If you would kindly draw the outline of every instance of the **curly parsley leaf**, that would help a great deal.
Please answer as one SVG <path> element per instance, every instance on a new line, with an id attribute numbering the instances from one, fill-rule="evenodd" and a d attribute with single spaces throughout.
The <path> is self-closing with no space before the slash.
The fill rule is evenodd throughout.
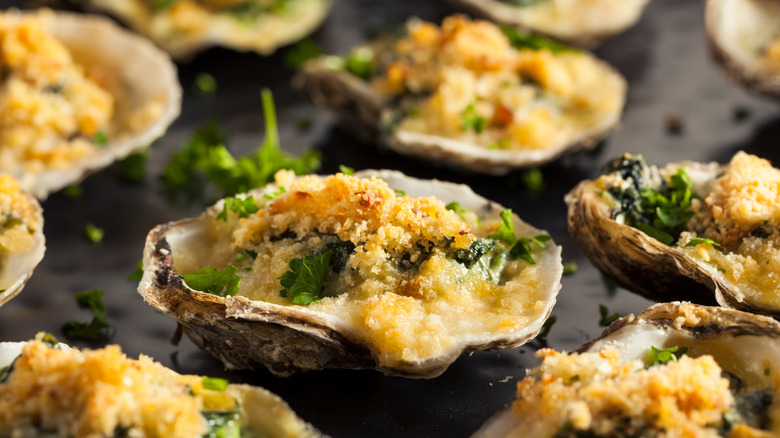
<path id="1" fill-rule="evenodd" d="M 708 238 L 693 238 L 684 246 L 688 247 L 695 246 L 699 244 L 708 244 L 716 247 L 723 248 L 720 244 L 713 240 Z"/>
<path id="2" fill-rule="evenodd" d="M 228 211 L 238 214 L 239 218 L 248 218 L 250 215 L 259 211 L 259 207 L 256 203 L 253 194 L 245 198 L 229 197 L 224 200 L 223 207 L 220 213 L 215 218 L 215 220 L 220 220 L 227 221 Z"/>
<path id="3" fill-rule="evenodd" d="M 282 194 L 286 193 L 286 189 L 284 186 L 280 186 L 277 190 L 276 192 L 268 193 L 263 194 L 263 198 L 271 200 L 273 200 L 277 198 Z"/>
<path id="4" fill-rule="evenodd" d="M 512 214 L 512 209 L 506 209 L 500 212 L 501 223 L 496 232 L 488 236 L 489 238 L 502 241 L 510 245 L 514 244 L 516 240 Z"/>
<path id="5" fill-rule="evenodd" d="M 467 131 L 472 129 L 478 134 L 484 131 L 487 122 L 485 117 L 477 113 L 476 109 L 473 103 L 470 103 L 461 113 L 461 123 L 460 127 L 462 131 Z"/>
<path id="6" fill-rule="evenodd" d="M 518 258 L 523 260 L 530 264 L 535 264 L 535 261 L 532 256 L 533 245 L 543 249 L 547 248 L 546 242 L 552 238 L 548 235 L 539 235 L 531 237 L 524 237 L 518 240 L 516 244 L 510 249 L 509 253 L 511 257 L 516 259 Z"/>
<path id="7" fill-rule="evenodd" d="M 237 273 L 237 267 L 230 265 L 218 271 L 215 267 L 208 266 L 192 274 L 183 274 L 182 277 L 187 287 L 194 290 L 208 293 L 220 296 L 233 296 L 237 294 L 241 278 Z"/>
<path id="8" fill-rule="evenodd" d="M 501 30 L 508 39 L 513 47 L 518 50 L 528 49 L 533 50 L 541 50 L 546 49 L 553 53 L 559 53 L 569 51 L 576 51 L 575 49 L 564 44 L 555 41 L 540 35 L 524 32 L 509 26 L 501 26 Z"/>
<path id="9" fill-rule="evenodd" d="M 280 292 L 280 296 L 285 297 L 293 297 L 293 304 L 307 305 L 320 299 L 323 283 L 327 275 L 332 252 L 327 251 L 318 255 L 305 256 L 302 258 L 293 258 L 288 264 L 290 269 L 278 278 L 283 288 Z"/>
<path id="10" fill-rule="evenodd" d="M 621 315 L 617 313 L 610 315 L 607 307 L 601 304 L 600 303 L 599 308 L 600 318 L 599 325 L 603 327 L 609 326 L 611 323 L 615 321 L 621 317 Z"/>
<path id="11" fill-rule="evenodd" d="M 349 167 L 344 165 L 339 165 L 339 171 L 345 175 L 354 176 L 355 172 L 354 168 Z"/>
<path id="12" fill-rule="evenodd" d="M 353 50 L 348 54 L 344 60 L 344 67 L 347 71 L 360 78 L 366 80 L 370 79 L 374 72 L 374 54 L 372 50 L 367 48 L 361 47 Z"/>
<path id="13" fill-rule="evenodd" d="M 202 377 L 201 384 L 204 389 L 221 392 L 227 390 L 229 384 L 228 380 L 220 378 L 212 377 Z"/>
<path id="14" fill-rule="evenodd" d="M 105 233 L 103 229 L 99 228 L 89 221 L 85 226 L 84 230 L 84 234 L 88 241 L 94 245 L 100 244 L 103 238 Z"/>
<path id="15" fill-rule="evenodd" d="M 665 349 L 659 349 L 653 346 L 651 346 L 647 361 L 649 366 L 660 364 L 665 364 L 671 361 L 677 361 L 683 355 L 687 353 L 688 349 L 687 347 L 680 347 L 675 345 L 675 346 Z"/>
<path id="16" fill-rule="evenodd" d="M 99 289 L 91 289 L 75 293 L 75 298 L 80 308 L 89 308 L 92 312 L 93 318 L 90 323 L 82 323 L 74 321 L 69 321 L 62 325 L 62 330 L 65 335 L 74 338 L 78 338 L 90 340 L 100 340 L 108 337 L 105 329 L 112 328 L 108 321 L 108 315 L 103 300 L 103 291 Z"/>
<path id="17" fill-rule="evenodd" d="M 575 274 L 578 270 L 578 266 L 575 260 L 564 264 L 563 269 L 563 275 L 566 276 Z"/>

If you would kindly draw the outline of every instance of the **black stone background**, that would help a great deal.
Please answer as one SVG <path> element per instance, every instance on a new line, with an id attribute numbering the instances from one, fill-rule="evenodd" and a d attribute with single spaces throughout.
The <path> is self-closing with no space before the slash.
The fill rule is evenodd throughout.
<path id="1" fill-rule="evenodd" d="M 462 356 L 442 376 L 431 380 L 414 380 L 384 376 L 375 371 L 325 370 L 278 378 L 267 372 L 227 372 L 217 360 L 199 350 L 186 337 L 177 347 L 169 343 L 177 324 L 145 304 L 127 277 L 141 256 L 145 236 L 154 225 L 198 214 L 200 206 L 174 205 L 167 200 L 159 175 L 170 154 L 202 123 L 215 118 L 229 135 L 229 146 L 235 155 L 245 155 L 263 140 L 260 89 L 270 87 L 276 99 L 283 147 L 295 153 L 310 145 L 323 152 L 322 174 L 335 172 L 341 164 L 356 168 L 396 168 L 416 177 L 435 178 L 469 184 L 476 192 L 510 207 L 528 222 L 548 231 L 563 248 L 563 260 L 577 262 L 580 271 L 564 278 L 548 340 L 551 347 L 569 351 L 599 334 L 599 303 L 620 314 L 638 313 L 652 303 L 620 288 L 610 291 L 567 233 L 563 196 L 581 179 L 593 177 L 605 161 L 624 152 L 642 152 L 652 164 L 686 160 L 726 162 L 740 148 L 780 163 L 778 103 L 751 94 L 729 81 L 711 59 L 703 30 L 702 2 L 693 0 L 652 0 L 638 25 L 605 43 L 595 53 L 625 74 L 630 88 L 622 125 L 597 153 L 572 156 L 541 168 L 547 188 L 539 194 L 529 193 L 520 182 L 520 172 L 502 178 L 463 174 L 357 142 L 290 85 L 293 72 L 283 64 L 289 46 L 268 57 L 216 48 L 203 52 L 191 61 L 177 64 L 184 93 L 182 116 L 170 127 L 168 134 L 153 145 L 144 183 L 130 186 L 119 181 L 117 164 L 85 179 L 83 198 L 75 201 L 58 192 L 43 203 L 48 252 L 23 292 L 0 309 L 0 341 L 22 341 L 43 329 L 63 338 L 60 327 L 66 320 L 89 321 L 90 312 L 78 308 L 73 296 L 78 290 L 103 288 L 110 321 L 116 332 L 109 342 L 118 343 L 131 358 L 144 353 L 180 372 L 211 375 L 265 387 L 283 397 L 300 416 L 333 437 L 466 437 L 514 398 L 516 383 L 537 361 L 533 355 L 538 343 L 510 350 L 481 352 Z M 328 53 L 343 53 L 355 43 L 383 29 L 389 29 L 413 15 L 436 21 L 457 9 L 441 0 L 338 0 L 326 22 L 312 37 Z M 193 92 L 193 78 L 202 71 L 212 74 L 219 84 L 216 97 L 201 97 Z M 89 221 L 106 230 L 103 242 L 96 247 L 83 238 L 84 225 Z M 666 130 L 669 116 L 683 119 L 682 133 L 672 134 Z M 0 0 L 0 7 L 40 5 L 40 1 L 23 5 L 19 0 Z M 308 132 L 297 128 L 301 119 L 313 122 Z M 740 108 L 750 112 L 744 120 L 736 120 L 734 115 Z M 96 347 L 103 345 L 72 341 L 75 346 Z"/>

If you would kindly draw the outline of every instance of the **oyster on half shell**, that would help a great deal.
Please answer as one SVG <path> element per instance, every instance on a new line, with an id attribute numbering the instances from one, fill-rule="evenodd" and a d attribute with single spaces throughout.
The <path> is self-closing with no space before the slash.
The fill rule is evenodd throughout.
<path id="1" fill-rule="evenodd" d="M 555 302 L 562 274 L 561 250 L 548 236 L 498 205 L 477 195 L 466 186 L 412 178 L 395 171 L 361 171 L 355 176 L 338 174 L 326 177 L 312 175 L 295 179 L 287 173 L 277 174 L 277 183 L 241 196 L 252 196 L 260 211 L 240 220 L 236 201 L 221 201 L 198 217 L 161 225 L 149 232 L 144 250 L 144 274 L 138 291 L 150 305 L 176 319 L 191 339 L 232 369 L 267 369 L 282 377 L 297 371 L 328 368 L 374 368 L 388 375 L 423 378 L 437 377 L 464 352 L 518 346 L 532 339 L 540 331 Z M 188 287 L 181 274 L 202 273 L 204 267 L 233 270 L 242 276 L 235 295 L 199 292 Z M 320 272 L 320 288 L 288 283 L 289 276 L 301 271 Z M 309 285 L 317 280 L 309 275 Z"/>
<path id="2" fill-rule="evenodd" d="M 44 223 L 42 208 L 36 199 L 29 194 L 21 190 L 17 181 L 8 174 L 0 174 L 0 307 L 19 293 L 31 276 L 36 267 L 44 257 L 45 249 L 45 238 L 43 233 Z"/>
<path id="3" fill-rule="evenodd" d="M 715 300 L 723 306 L 780 317 L 780 255 L 778 251 L 780 239 L 780 172 L 767 161 L 739 151 L 728 164 L 684 162 L 668 164 L 664 167 L 648 166 L 641 156 L 627 154 L 606 165 L 599 179 L 580 182 L 566 197 L 569 231 L 581 249 L 595 266 L 619 284 L 652 299 L 667 301 L 683 299 L 708 304 Z"/>
<path id="4" fill-rule="evenodd" d="M 57 342 L 49 335 L 39 334 L 33 342 L 0 342 L 0 404 L 6 413 L 0 421 L 0 435 L 19 437 L 106 436 L 184 437 L 211 436 L 257 436 L 279 438 L 316 437 L 323 436 L 310 425 L 301 420 L 280 397 L 262 388 L 243 384 L 229 384 L 225 380 L 192 375 L 181 375 L 143 355 L 137 360 L 126 357 L 117 344 L 94 350 L 78 350 Z M 40 396 L 44 392 L 58 397 Z"/>
<path id="5" fill-rule="evenodd" d="M 780 99 L 780 1 L 774 0 L 707 0 L 705 10 L 705 25 L 711 48 L 716 59 L 725 69 L 730 78 L 756 92 Z"/>
<path id="6" fill-rule="evenodd" d="M 12 10 L 0 13 L 0 32 L 5 56 L 0 65 L 0 94 L 5 95 L 0 105 L 0 171 L 8 172 L 20 181 L 21 187 L 43 200 L 52 192 L 77 183 L 87 175 L 148 146 L 163 134 L 180 112 L 181 92 L 175 67 L 168 56 L 145 39 L 125 30 L 103 17 L 46 10 L 27 12 Z M 28 44 L 26 38 L 33 38 L 37 44 Z"/>
<path id="7" fill-rule="evenodd" d="M 780 388 L 778 377 L 780 370 L 780 324 L 773 319 L 730 309 L 675 302 L 654 305 L 639 314 L 623 317 L 608 327 L 600 337 L 570 354 L 541 349 L 543 364 L 518 384 L 518 400 L 492 418 L 472 437 L 479 438 L 506 437 L 645 436 L 672 437 L 684 430 L 692 436 L 765 437 L 777 436 L 780 431 Z"/>
<path id="8" fill-rule="evenodd" d="M 592 48 L 600 44 L 603 40 L 622 32 L 633 25 L 640 19 L 648 0 L 471 0 L 449 0 L 454 4 L 462 6 L 494 22 L 543 34 L 566 43 L 582 47 Z"/>
<path id="9" fill-rule="evenodd" d="M 492 23 L 454 15 L 444 19 L 441 26 L 412 18 L 399 38 L 387 37 L 356 48 L 346 57 L 322 56 L 304 64 L 295 82 L 308 92 L 317 104 L 334 112 L 342 124 L 365 141 L 375 142 L 401 153 L 416 156 L 437 164 L 490 174 L 504 174 L 514 169 L 537 166 L 570 152 L 594 147 L 618 124 L 625 100 L 626 84 L 621 74 L 589 53 L 573 49 L 540 36 L 523 34 L 508 28 L 502 29 Z"/>
<path id="10" fill-rule="evenodd" d="M 262 54 L 270 54 L 281 46 L 295 42 L 314 31 L 326 17 L 335 0 L 155 0 L 88 0 L 89 5 L 114 15 L 133 29 L 149 37 L 176 59 L 187 58 L 210 46 L 222 46 L 237 50 L 252 51 Z"/>

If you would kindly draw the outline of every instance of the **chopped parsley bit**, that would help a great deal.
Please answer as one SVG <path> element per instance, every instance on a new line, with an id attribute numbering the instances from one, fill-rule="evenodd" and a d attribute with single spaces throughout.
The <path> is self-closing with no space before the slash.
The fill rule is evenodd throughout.
<path id="1" fill-rule="evenodd" d="M 678 237 L 683 230 L 685 224 L 694 214 L 691 210 L 691 201 L 695 196 L 693 182 L 682 167 L 671 178 L 668 187 L 663 191 L 656 191 L 649 188 L 644 188 L 641 193 L 641 213 L 649 217 L 649 221 L 642 217 L 630 219 L 634 226 L 657 240 L 667 245 L 671 245 Z"/>
<path id="2" fill-rule="evenodd" d="M 88 222 L 85 226 L 84 233 L 88 241 L 95 245 L 100 244 L 104 236 L 104 230 L 95 226 L 92 222 Z"/>
<path id="3" fill-rule="evenodd" d="M 734 121 L 739 122 L 743 121 L 750 117 L 751 113 L 750 109 L 749 108 L 743 106 L 739 106 L 733 109 L 733 117 Z"/>
<path id="4" fill-rule="evenodd" d="M 239 218 L 247 218 L 251 214 L 258 212 L 259 208 L 255 201 L 254 196 L 251 195 L 245 198 L 229 197 L 224 200 L 223 207 L 220 213 L 215 218 L 215 220 L 220 220 L 227 221 L 228 211 L 238 214 Z"/>
<path id="5" fill-rule="evenodd" d="M 463 132 L 472 129 L 478 134 L 483 132 L 486 126 L 486 121 L 485 117 L 478 114 L 473 103 L 471 103 L 460 113 L 461 117 L 461 125 L 460 127 Z"/>
<path id="6" fill-rule="evenodd" d="M 488 236 L 488 238 L 502 241 L 510 245 L 514 244 L 517 241 L 514 233 L 514 227 L 512 213 L 512 209 L 506 209 L 500 212 L 501 223 L 496 232 Z"/>
<path id="7" fill-rule="evenodd" d="M 216 94 L 217 88 L 217 81 L 212 75 L 208 73 L 203 72 L 198 74 L 195 78 L 193 83 L 194 91 L 200 96 L 212 96 Z"/>
<path id="8" fill-rule="evenodd" d="M 401 196 L 405 196 L 406 194 L 406 192 L 402 190 L 396 189 L 394 191 L 397 195 Z"/>
<path id="9" fill-rule="evenodd" d="M 144 150 L 131 154 L 124 158 L 120 163 L 119 176 L 121 181 L 133 184 L 137 184 L 143 181 L 146 171 L 146 164 L 149 154 L 149 149 Z"/>
<path id="10" fill-rule="evenodd" d="M 616 312 L 610 315 L 607 307 L 601 304 L 600 303 L 599 308 L 600 317 L 599 324 L 600 326 L 605 327 L 609 326 L 613 322 L 620 318 L 622 316 Z"/>
<path id="11" fill-rule="evenodd" d="M 540 35 L 524 32 L 508 26 L 500 26 L 501 30 L 508 39 L 514 48 L 518 50 L 528 49 L 533 50 L 539 50 L 546 49 L 553 53 L 559 53 L 569 51 L 577 51 L 566 45 L 547 38 Z"/>
<path id="12" fill-rule="evenodd" d="M 173 4 L 179 0 L 153 0 L 153 5 L 152 7 L 155 12 L 158 12 L 163 10 L 169 7 Z"/>
<path id="13" fill-rule="evenodd" d="M 540 333 L 536 336 L 535 340 L 540 342 L 545 343 L 552 327 L 555 323 L 557 319 L 555 315 L 550 315 L 543 325 Z"/>
<path id="14" fill-rule="evenodd" d="M 296 121 L 296 127 L 299 131 L 304 132 L 306 132 L 310 130 L 313 124 L 313 121 L 309 118 L 301 118 Z"/>
<path id="15" fill-rule="evenodd" d="M 106 146 L 108 142 L 108 137 L 105 131 L 101 130 L 96 133 L 93 139 L 93 143 L 97 146 L 102 147 Z"/>
<path id="16" fill-rule="evenodd" d="M 601 276 L 602 283 L 603 283 L 606 290 L 607 294 L 608 297 L 612 297 L 616 294 L 617 290 L 617 286 L 613 280 L 602 273 Z"/>
<path id="17" fill-rule="evenodd" d="M 419 116 L 420 113 L 418 108 L 412 107 L 414 108 L 410 108 L 407 112 L 407 116 L 410 117 L 415 117 Z"/>
<path id="18" fill-rule="evenodd" d="M 299 258 L 293 258 L 288 264 L 290 269 L 278 278 L 283 288 L 280 292 L 280 296 L 285 297 L 293 297 L 293 304 L 306 305 L 318 301 L 321 297 L 321 292 L 324 280 L 327 275 L 332 252 L 327 251 L 318 255 L 303 256 L 303 259 Z"/>
<path id="19" fill-rule="evenodd" d="M 521 174 L 521 178 L 525 186 L 529 192 L 536 193 L 543 191 L 546 187 L 541 170 L 536 168 L 525 171 Z"/>
<path id="20" fill-rule="evenodd" d="M 265 117 L 266 133 L 263 144 L 252 154 L 236 159 L 225 146 L 225 136 L 214 122 L 206 125 L 197 130 L 179 152 L 173 154 L 162 173 L 162 178 L 170 194 L 206 198 L 208 189 L 218 191 L 217 198 L 222 198 L 263 186 L 272 181 L 274 174 L 281 169 L 290 169 L 299 175 L 310 173 L 320 167 L 320 153 L 314 150 L 306 150 L 298 157 L 289 154 L 280 147 L 273 98 L 270 91 L 266 89 L 262 93 L 262 100 Z"/>
<path id="21" fill-rule="evenodd" d="M 67 197 L 73 200 L 79 200 L 82 196 L 84 191 L 82 185 L 72 185 L 64 188 L 63 194 Z"/>
<path id="22" fill-rule="evenodd" d="M 214 267 L 208 266 L 192 274 L 183 274 L 182 277 L 186 286 L 193 290 L 200 291 L 220 296 L 232 296 L 236 295 L 241 279 L 237 274 L 237 267 L 230 265 L 219 271 Z"/>
<path id="23" fill-rule="evenodd" d="M 297 70 L 307 61 L 321 55 L 322 51 L 318 45 L 314 41 L 311 37 L 306 37 L 298 42 L 285 53 L 284 62 L 287 67 L 293 70 Z"/>
<path id="24" fill-rule="evenodd" d="M 454 212 L 464 221 L 467 220 L 465 216 L 466 213 L 473 213 L 473 211 L 462 207 L 458 202 L 451 202 L 447 204 L 446 203 L 445 208 Z M 475 214 L 476 223 L 481 226 L 481 220 Z"/>
<path id="25" fill-rule="evenodd" d="M 684 246 L 688 247 L 695 246 L 699 244 L 707 244 L 718 247 L 722 248 L 722 246 L 718 243 L 711 239 L 705 238 L 693 238 Z"/>
<path id="26" fill-rule="evenodd" d="M 688 349 L 687 347 L 679 348 L 677 345 L 666 349 L 659 349 L 651 345 L 651 349 L 648 355 L 648 360 L 649 366 L 660 364 L 665 364 L 671 361 L 676 361 L 683 355 L 687 353 Z"/>
<path id="27" fill-rule="evenodd" d="M 510 147 L 510 143 L 508 139 L 503 139 L 498 142 L 491 145 L 487 148 L 493 150 L 500 149 L 507 149 Z"/>
<path id="28" fill-rule="evenodd" d="M 263 198 L 272 200 L 277 198 L 282 194 L 286 193 L 286 188 L 283 186 L 279 186 L 277 191 L 272 193 L 267 193 L 263 195 Z"/>
<path id="29" fill-rule="evenodd" d="M 530 264 L 536 264 L 531 254 L 533 250 L 532 244 L 534 244 L 538 247 L 544 249 L 548 246 L 543 242 L 549 241 L 552 237 L 548 235 L 538 235 L 533 237 L 524 237 L 518 240 L 516 244 L 510 249 L 509 253 L 512 258 L 518 258 L 523 260 Z"/>
<path id="30" fill-rule="evenodd" d="M 209 390 L 223 392 L 227 389 L 229 384 L 228 380 L 220 378 L 212 377 L 203 377 L 201 383 L 203 388 Z"/>
<path id="31" fill-rule="evenodd" d="M 570 376 L 569 382 L 571 383 L 575 382 L 579 382 L 580 381 L 580 377 L 579 375 L 575 375 L 571 377 Z"/>
<path id="32" fill-rule="evenodd" d="M 142 278 L 143 274 L 143 261 L 139 260 L 136 264 L 135 268 L 133 272 L 126 277 L 130 281 L 136 282 L 140 282 Z"/>
<path id="33" fill-rule="evenodd" d="M 355 172 L 356 171 L 352 168 L 344 165 L 339 165 L 339 171 L 345 175 L 354 176 Z"/>
<path id="34" fill-rule="evenodd" d="M 366 80 L 370 79 L 374 71 L 374 54 L 370 49 L 363 47 L 352 50 L 345 60 L 345 66 L 346 70 L 362 79 Z"/>
<path id="35" fill-rule="evenodd" d="M 563 275 L 566 276 L 575 274 L 578 270 L 578 266 L 575 260 L 564 264 L 563 269 Z"/>
<path id="36" fill-rule="evenodd" d="M 72 321 L 69 321 L 62 325 L 62 330 L 65 335 L 74 338 L 80 338 L 90 340 L 99 340 L 107 337 L 105 330 L 112 327 L 107 320 L 107 312 L 103 300 L 103 291 L 99 289 L 92 289 L 75 293 L 76 300 L 80 308 L 88 308 L 92 310 L 93 318 L 89 324 Z"/>

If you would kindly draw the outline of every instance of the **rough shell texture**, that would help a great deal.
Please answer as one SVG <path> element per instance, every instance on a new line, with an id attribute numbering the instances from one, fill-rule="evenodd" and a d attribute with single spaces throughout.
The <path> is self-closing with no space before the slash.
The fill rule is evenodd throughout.
<path id="1" fill-rule="evenodd" d="M 725 69 L 730 78 L 756 92 L 769 95 L 775 98 L 780 98 L 780 70 L 768 68 L 761 60 L 761 55 L 772 40 L 780 36 L 780 1 L 774 0 L 707 0 L 705 10 L 705 26 L 714 57 Z"/>
<path id="2" fill-rule="evenodd" d="M 147 40 L 121 28 L 106 18 L 81 14 L 48 11 L 40 15 L 48 32 L 65 45 L 80 65 L 99 65 L 119 75 L 123 84 L 123 94 L 115 96 L 117 107 L 115 118 L 119 119 L 133 111 L 153 101 L 162 103 L 162 110 L 157 118 L 139 130 L 122 132 L 93 154 L 65 169 L 48 169 L 39 173 L 23 172 L 17 169 L 4 169 L 20 181 L 21 186 L 39 199 L 44 199 L 52 192 L 77 183 L 89 174 L 108 166 L 113 162 L 145 148 L 164 134 L 170 124 L 178 117 L 181 107 L 181 91 L 175 66 L 167 56 Z M 115 124 L 121 125 L 121 120 L 113 120 Z"/>
<path id="3" fill-rule="evenodd" d="M 318 437 L 323 435 L 309 424 L 298 417 L 288 404 L 275 394 L 263 388 L 244 384 L 230 384 L 229 387 L 240 400 L 240 404 L 246 414 L 249 429 L 261 436 L 266 436 L 275 438 Z M 25 342 L 0 342 L 0 369 L 9 365 L 22 353 Z M 64 344 L 59 344 L 61 348 L 70 348 Z"/>
<path id="4" fill-rule="evenodd" d="M 35 207 L 36 220 L 39 225 L 33 232 L 34 244 L 32 248 L 24 251 L 7 255 L 0 265 L 0 290 L 4 290 L 0 295 L 0 306 L 1 306 L 19 293 L 32 275 L 34 270 L 43 258 L 45 251 L 45 238 L 43 232 L 43 212 L 41 207 L 37 200 L 25 192 L 23 196 L 27 197 Z"/>
<path id="5" fill-rule="evenodd" d="M 147 238 L 144 254 L 144 275 L 138 291 L 150 305 L 178 320 L 186 334 L 198 345 L 208 351 L 231 369 L 259 369 L 267 367 L 274 374 L 285 376 L 297 371 L 328 368 L 374 368 L 386 374 L 420 378 L 430 378 L 440 375 L 461 353 L 496 348 L 509 348 L 524 344 L 537 335 L 551 311 L 556 299 L 562 273 L 560 248 L 552 243 L 537 257 L 537 265 L 548 267 L 539 281 L 542 305 L 529 324 L 511 333 L 467 336 L 440 354 L 415 360 L 403 360 L 392 367 L 379 366 L 378 354 L 354 333 L 355 329 L 337 315 L 314 311 L 304 306 L 286 306 L 248 299 L 240 296 L 225 298 L 188 289 L 174 266 L 184 241 L 191 247 L 208 247 L 211 237 L 204 234 L 203 216 L 162 225 L 152 230 Z M 466 186 L 436 181 L 418 180 L 393 171 L 363 171 L 356 176 L 381 176 L 392 188 L 402 190 L 412 196 L 434 196 L 446 202 L 456 200 L 465 208 L 497 216 L 502 207 L 477 195 Z M 543 233 L 515 218 L 515 227 L 523 227 L 527 235 Z M 208 265 L 206 259 L 200 265 Z"/>
<path id="6" fill-rule="evenodd" d="M 643 359 L 649 347 L 668 348 L 665 344 L 688 346 L 691 355 L 711 354 L 724 368 L 729 364 L 735 368 L 726 371 L 737 373 L 751 373 L 764 377 L 764 369 L 771 365 L 776 370 L 780 365 L 780 324 L 773 319 L 730 309 L 705 306 L 682 302 L 671 302 L 653 305 L 636 316 L 628 315 L 614 322 L 596 339 L 580 347 L 577 352 L 596 352 L 608 348 L 618 349 L 623 360 Z M 489 419 L 472 437 L 477 438 L 507 437 L 515 426 L 515 415 L 510 406 Z"/>
<path id="7" fill-rule="evenodd" d="M 367 82 L 342 69 L 334 69 L 332 59 L 322 57 L 304 64 L 295 80 L 298 87 L 306 91 L 317 105 L 333 112 L 341 124 L 363 141 L 377 143 L 401 153 L 422 158 L 437 165 L 452 167 L 463 170 L 495 175 L 503 175 L 517 169 L 539 166 L 554 160 L 562 155 L 585 149 L 592 149 L 613 130 L 618 126 L 625 97 L 626 83 L 622 76 L 610 66 L 600 61 L 598 63 L 602 75 L 610 80 L 621 93 L 617 109 L 604 117 L 595 124 L 567 140 L 537 150 L 493 150 L 471 143 L 445 137 L 414 132 L 398 129 L 387 129 L 383 124 L 382 119 L 393 120 L 392 108 L 386 108 Z"/>
<path id="8" fill-rule="evenodd" d="M 517 6 L 497 0 L 450 0 L 450 1 L 492 21 L 505 25 L 540 33 L 567 43 L 581 47 L 594 48 L 606 39 L 623 31 L 635 24 L 640 18 L 649 0 L 597 1 L 561 1 L 551 0 L 531 1 L 529 5 Z"/>
<path id="9" fill-rule="evenodd" d="M 246 23 L 228 14 L 210 14 L 205 17 L 197 16 L 206 22 L 193 23 L 190 19 L 182 17 L 185 28 L 177 30 L 175 24 L 171 23 L 167 9 L 157 13 L 150 10 L 147 2 L 140 0 L 89 0 L 89 4 L 96 9 L 105 11 L 115 16 L 137 31 L 147 36 L 176 59 L 185 59 L 210 46 L 222 46 L 238 50 L 253 51 L 262 54 L 270 54 L 279 47 L 296 41 L 309 34 L 325 20 L 334 0 L 299 0 L 294 12 L 284 14 L 284 19 L 271 21 L 260 19 L 252 23 Z"/>

